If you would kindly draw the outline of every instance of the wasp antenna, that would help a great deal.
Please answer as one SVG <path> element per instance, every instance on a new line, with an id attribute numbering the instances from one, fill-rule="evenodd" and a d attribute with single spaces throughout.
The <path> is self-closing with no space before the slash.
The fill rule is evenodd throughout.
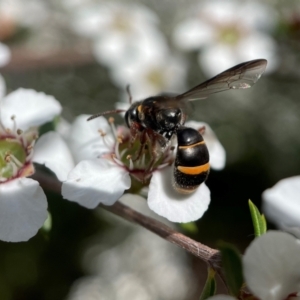
<path id="1" fill-rule="evenodd" d="M 121 113 L 126 112 L 126 110 L 122 109 L 116 109 L 118 110 L 114 110 L 106 111 L 101 113 L 95 114 L 89 117 L 87 120 L 88 121 L 92 120 L 98 117 L 110 114 Z"/>
<path id="2" fill-rule="evenodd" d="M 132 104 L 132 96 L 130 90 L 130 86 L 129 83 L 126 87 L 126 90 L 129 97 L 129 103 Z"/>

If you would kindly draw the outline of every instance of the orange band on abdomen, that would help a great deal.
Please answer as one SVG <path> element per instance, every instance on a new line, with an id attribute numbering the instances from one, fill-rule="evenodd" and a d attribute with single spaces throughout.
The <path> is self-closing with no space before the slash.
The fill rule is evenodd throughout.
<path id="1" fill-rule="evenodd" d="M 177 148 L 181 149 L 185 149 L 193 147 L 200 145 L 205 144 L 205 141 L 203 141 L 190 145 L 184 146 L 180 146 Z"/>
<path id="2" fill-rule="evenodd" d="M 192 167 L 178 166 L 177 169 L 182 173 L 190 175 L 197 175 L 208 171 L 210 167 L 210 165 L 211 164 L 207 163 L 206 164 L 198 166 Z"/>

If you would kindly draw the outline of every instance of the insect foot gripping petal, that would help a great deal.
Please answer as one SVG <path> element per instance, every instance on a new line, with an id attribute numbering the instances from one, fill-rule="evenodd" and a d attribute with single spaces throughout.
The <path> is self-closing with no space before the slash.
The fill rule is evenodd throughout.
<path id="1" fill-rule="evenodd" d="M 188 194 L 194 192 L 199 186 L 202 183 L 207 179 L 210 167 L 209 160 L 209 153 L 205 143 L 201 134 L 196 129 L 183 127 L 177 130 L 177 135 L 178 143 L 176 156 L 174 165 L 174 169 L 173 184 L 176 191 L 183 194 Z"/>

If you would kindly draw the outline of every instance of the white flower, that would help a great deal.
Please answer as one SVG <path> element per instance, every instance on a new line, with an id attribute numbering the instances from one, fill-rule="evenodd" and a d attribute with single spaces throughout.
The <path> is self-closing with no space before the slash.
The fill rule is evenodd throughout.
<path id="1" fill-rule="evenodd" d="M 300 227 L 300 176 L 295 176 L 290 178 L 284 179 L 280 181 L 273 187 L 264 191 L 263 196 L 263 210 L 269 220 L 273 222 L 279 227 L 283 229 L 286 227 Z"/>
<path id="2" fill-rule="evenodd" d="M 243 258 L 244 276 L 248 287 L 253 294 L 262 300 L 272 300 L 295 299 L 300 299 L 296 296 L 300 291 L 300 276 L 299 272 L 300 266 L 300 241 L 285 232 L 270 231 L 254 240 L 247 249 Z"/>
<path id="3" fill-rule="evenodd" d="M 8 47 L 0 42 L 0 67 L 4 66 L 5 65 L 9 62 L 11 57 L 11 53 Z M 2 81 L 3 80 L 1 76 L 0 79 L 0 81 Z M 1 88 L 0 89 L 0 97 L 1 95 Z M 0 83 L 0 87 L 1 86 L 1 82 Z"/>
<path id="4" fill-rule="evenodd" d="M 74 31 L 83 36 L 91 38 L 94 42 L 93 47 L 94 56 L 100 63 L 113 68 L 117 67 L 124 62 L 139 60 L 142 58 L 148 61 L 153 61 L 157 53 L 166 53 L 167 48 L 163 37 L 156 28 L 158 19 L 154 12 L 141 4 L 137 3 L 129 3 L 115 2 L 91 3 L 90 5 L 80 6 L 76 9 L 72 9 L 72 27 Z"/>
<path id="5" fill-rule="evenodd" d="M 137 59 L 133 62 L 127 62 L 112 70 L 111 75 L 114 82 L 122 89 L 128 84 L 130 84 L 130 89 L 135 98 L 140 100 L 148 97 L 158 95 L 161 91 L 170 92 L 174 92 L 178 93 L 183 91 L 185 87 L 187 65 L 183 60 L 177 57 L 173 57 L 169 54 L 163 55 L 162 53 L 158 53 L 152 60 L 145 61 L 143 57 L 141 59 Z M 128 96 L 127 94 L 123 97 L 128 104 Z"/>
<path id="6" fill-rule="evenodd" d="M 293 300 L 300 299 L 300 276 L 299 272 L 300 266 L 300 241 L 287 233 L 276 231 L 269 231 L 254 240 L 246 250 L 243 259 L 243 273 L 247 287 L 254 296 L 261 300 Z M 208 300 L 234 300 L 237 299 L 226 295 L 218 295 L 208 298 Z M 253 299 L 250 295 L 248 299 Z"/>
<path id="7" fill-rule="evenodd" d="M 149 169 L 149 164 L 152 156 L 149 152 L 143 153 L 135 160 L 141 142 L 135 141 L 130 147 L 130 136 L 128 128 L 120 127 L 116 130 L 113 124 L 109 125 L 103 117 L 90 122 L 86 122 L 87 116 L 80 116 L 75 122 L 70 134 L 70 145 L 78 154 L 77 159 L 87 159 L 80 162 L 70 173 L 67 180 L 63 183 L 62 190 L 63 197 L 89 208 L 95 208 L 100 202 L 110 206 L 117 201 L 126 189 L 130 189 L 132 178 L 144 182 L 150 181 L 148 197 L 149 208 L 173 222 L 189 222 L 199 219 L 207 209 L 210 201 L 210 192 L 204 183 L 194 193 L 187 195 L 181 195 L 175 192 L 172 185 L 172 169 L 169 165 L 174 161 L 174 154 L 171 145 L 166 148 Z M 215 159 L 218 155 L 211 154 L 212 158 L 211 165 L 221 168 L 225 161 L 225 153 L 214 135 L 210 136 L 211 130 L 206 124 L 208 138 L 207 145 L 213 151 L 219 151 L 220 158 Z M 195 122 L 188 126 L 195 126 L 198 130 L 204 124 Z M 203 138 L 206 139 L 206 133 Z"/>
<path id="8" fill-rule="evenodd" d="M 60 150 L 60 144 L 51 140 L 46 146 L 45 141 L 50 133 L 41 137 L 35 146 L 35 142 L 38 136 L 38 126 L 50 121 L 61 112 L 61 107 L 57 100 L 50 96 L 31 90 L 19 89 L 0 99 L 0 195 L 0 240 L 15 242 L 27 240 L 34 236 L 47 218 L 47 204 L 46 197 L 38 182 L 30 178 L 26 178 L 34 173 L 34 150 L 37 150 L 38 160 L 42 160 L 51 169 L 55 172 L 59 169 L 53 166 L 53 158 L 57 158 L 56 151 Z M 59 178 L 64 179 L 63 171 L 66 160 L 64 154 L 59 171 L 57 174 Z M 43 156 L 42 147 L 48 151 L 51 151 L 51 155 L 47 157 Z"/>
<path id="9" fill-rule="evenodd" d="M 199 54 L 199 63 L 210 77 L 230 67 L 244 61 L 260 58 L 266 58 L 269 62 L 267 71 L 273 71 L 277 64 L 276 47 L 274 40 L 265 32 L 271 29 L 275 24 L 276 16 L 272 8 L 259 2 L 253 1 L 246 1 L 242 3 L 236 0 L 210 0 L 200 4 L 198 8 L 194 8 L 192 13 L 188 20 L 184 21 L 177 26 L 174 32 L 174 43 L 183 50 L 202 50 Z"/>

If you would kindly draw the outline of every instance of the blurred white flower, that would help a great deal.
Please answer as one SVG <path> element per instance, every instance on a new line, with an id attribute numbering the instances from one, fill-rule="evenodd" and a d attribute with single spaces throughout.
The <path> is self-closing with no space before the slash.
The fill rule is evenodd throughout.
<path id="1" fill-rule="evenodd" d="M 244 275 L 247 286 L 251 292 L 261 300 L 286 300 L 299 299 L 300 285 L 300 277 L 299 273 L 300 265 L 300 244 L 298 240 L 289 234 L 282 232 L 270 231 L 254 240 L 247 249 L 243 258 Z"/>
<path id="2" fill-rule="evenodd" d="M 131 187 L 131 177 L 144 183 L 151 178 L 148 196 L 148 205 L 155 212 L 173 222 L 189 222 L 199 219 L 207 209 L 210 201 L 210 192 L 204 183 L 194 193 L 187 195 L 176 193 L 172 185 L 172 169 L 169 165 L 174 161 L 173 147 L 167 146 L 149 170 L 149 165 L 152 155 L 148 151 L 140 156 L 137 160 L 132 159 L 137 155 L 140 142 L 136 141 L 131 146 L 129 129 L 124 127 L 114 128 L 114 124 L 108 124 L 105 118 L 101 117 L 91 122 L 86 122 L 87 116 L 83 115 L 76 119 L 70 133 L 69 143 L 79 164 L 70 172 L 67 180 L 63 183 L 62 192 L 64 198 L 78 203 L 88 208 L 94 208 L 100 203 L 111 205 L 117 201 L 127 188 Z M 221 169 L 225 162 L 225 152 L 206 123 L 207 133 L 203 134 L 211 153 L 211 166 Z M 194 122 L 186 124 L 197 129 L 202 127 L 203 123 Z"/>
<path id="3" fill-rule="evenodd" d="M 4 66 L 5 65 L 9 62 L 11 57 L 11 53 L 9 47 L 4 44 L 3 45 L 0 41 L 0 67 Z M 2 77 L 1 76 L 0 81 L 3 81 Z M 0 91 L 0 97 L 1 95 L 1 89 Z M 1 86 L 1 82 L 0 84 Z"/>
<path id="4" fill-rule="evenodd" d="M 48 156 L 44 156 L 43 161 L 52 160 L 57 157 L 56 152 L 60 150 L 59 144 L 52 140 L 45 146 L 45 139 L 47 135 L 41 137 L 36 145 L 35 143 L 38 136 L 38 126 L 50 121 L 61 112 L 61 107 L 58 101 L 51 96 L 28 89 L 19 89 L 3 97 L 0 101 L 0 192 L 0 240 L 15 242 L 22 241 L 26 241 L 36 234 L 38 230 L 43 224 L 47 217 L 47 204 L 46 197 L 38 182 L 27 177 L 34 173 L 34 169 L 33 162 L 35 161 L 34 150 L 36 150 L 39 158 L 43 157 L 43 152 L 40 146 L 44 144 L 44 150 L 48 150 Z M 61 170 L 56 170 L 50 166 L 50 169 L 54 171 L 60 179 L 64 178 Z M 67 160 L 64 156 L 61 162 L 60 169 L 63 169 Z M 58 160 L 55 164 L 59 164 Z"/>
<path id="5" fill-rule="evenodd" d="M 262 208 L 268 219 L 278 226 L 279 228 L 284 229 L 287 227 L 300 227 L 300 176 L 295 176 L 290 178 L 284 179 L 280 181 L 274 186 L 272 188 L 268 189 L 262 194 L 263 202 L 263 208 Z"/>
<path id="6" fill-rule="evenodd" d="M 134 98 L 139 100 L 156 95 L 162 91 L 169 92 L 174 92 L 178 93 L 183 91 L 185 88 L 187 65 L 184 60 L 183 60 L 178 57 L 173 57 L 167 54 L 165 56 L 161 53 L 157 53 L 156 57 L 151 60 L 145 61 L 143 58 L 137 59 L 133 62 L 127 62 L 112 70 L 111 75 L 114 82 L 123 90 L 126 85 L 130 84 L 131 91 Z M 128 103 L 128 96 L 127 94 L 123 96 L 125 102 Z"/>
<path id="7" fill-rule="evenodd" d="M 90 38 L 94 41 L 93 46 L 93 50 L 95 57 L 100 63 L 112 68 L 117 67 L 124 62 L 128 62 L 142 59 L 146 61 L 153 61 L 157 53 L 164 54 L 167 50 L 166 44 L 163 37 L 156 27 L 158 19 L 154 12 L 142 4 L 136 3 L 111 2 L 101 3 L 90 3 L 72 10 L 72 20 L 71 25 L 74 31 L 83 36 Z"/>
<path id="8" fill-rule="evenodd" d="M 208 76 L 212 76 L 234 65 L 251 59 L 264 58 L 268 60 L 268 72 L 273 71 L 277 64 L 276 49 L 276 43 L 269 34 L 265 33 L 273 27 L 277 17 L 273 8 L 259 2 L 253 1 L 246 1 L 242 3 L 236 0 L 210 0 L 200 4 L 198 8 L 193 8 L 193 11 L 187 20 L 182 22 L 175 28 L 173 38 L 175 44 L 180 48 L 184 50 L 200 50 L 199 57 L 199 63 Z"/>
<path id="9" fill-rule="evenodd" d="M 4 0 L 0 0 L 0 37 L 3 37 L 3 39 L 8 38 L 15 34 L 18 29 L 23 27 L 28 28 L 36 28 L 47 19 L 49 13 L 47 5 L 44 1 L 34 0 L 25 0 L 27 1 L 19 0 L 10 0 L 8 1 Z"/>
<path id="10" fill-rule="evenodd" d="M 85 299 L 88 300 L 96 299 L 135 300 L 145 300 L 156 299 L 173 300 L 192 299 L 197 285 L 195 277 L 189 265 L 188 256 L 180 249 L 147 231 L 128 222 L 101 209 L 97 211 L 101 216 L 101 220 L 105 220 L 110 226 L 110 230 L 101 233 L 89 240 L 86 251 L 84 252 L 82 264 L 85 272 L 89 275 L 79 279 L 73 286 L 67 298 L 69 300 Z M 124 197 L 128 198 L 125 203 L 146 215 L 152 212 L 148 209 L 146 202 L 140 197 L 136 195 L 125 194 L 120 201 L 124 203 Z M 171 228 L 172 224 L 164 220 Z"/>

